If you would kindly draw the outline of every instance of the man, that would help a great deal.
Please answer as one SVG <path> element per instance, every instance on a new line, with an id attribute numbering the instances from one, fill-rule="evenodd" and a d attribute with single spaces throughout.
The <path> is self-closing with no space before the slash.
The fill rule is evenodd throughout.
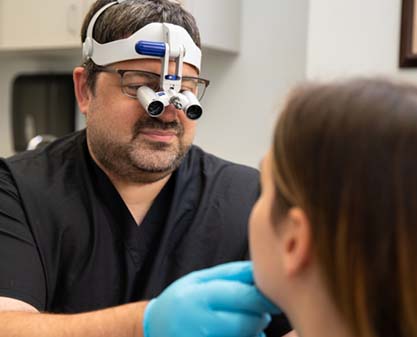
<path id="1" fill-rule="evenodd" d="M 191 274 L 171 283 L 192 271 L 247 258 L 247 221 L 250 210 L 258 194 L 258 173 L 254 170 L 221 160 L 192 145 L 199 110 L 197 98 L 208 82 L 199 78 L 199 34 L 193 18 L 176 3 L 166 0 L 99 0 L 92 7 L 85 20 L 82 30 L 84 65 L 73 70 L 75 91 L 79 107 L 86 117 L 86 130 L 69 135 L 40 150 L 30 151 L 0 162 L 0 310 L 0 335 L 56 337 L 63 336 L 207 336 L 211 335 L 252 336 L 259 334 L 268 323 L 268 313 L 273 310 L 252 284 L 251 267 L 244 263 L 233 263 Z M 137 34 L 152 42 L 131 57 L 128 38 Z M 284 319 L 273 325 L 277 337 L 289 330 Z M 167 44 L 153 41 L 155 36 L 168 36 Z M 153 110 L 153 102 L 163 105 L 161 111 Z M 168 48 L 163 59 L 158 47 Z M 175 54 L 165 65 L 167 52 Z M 176 44 L 177 40 L 185 45 L 185 52 Z M 148 96 L 162 89 L 159 94 Z"/>

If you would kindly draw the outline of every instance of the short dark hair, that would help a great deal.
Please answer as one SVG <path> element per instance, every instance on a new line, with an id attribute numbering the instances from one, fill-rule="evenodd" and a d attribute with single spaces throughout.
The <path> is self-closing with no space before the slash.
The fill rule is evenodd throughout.
<path id="1" fill-rule="evenodd" d="M 417 256 L 417 88 L 410 84 L 378 79 L 358 79 L 322 84 L 309 84 L 298 87 L 290 96 L 276 127 L 273 145 L 273 169 L 277 198 L 275 208 L 271 215 L 275 219 L 282 218 L 291 206 L 298 206 L 305 211 L 311 224 L 313 248 L 329 290 L 336 304 L 352 330 L 354 336 L 377 337 L 395 337 L 417 336 L 417 271 L 415 267 Z"/>
<path id="2" fill-rule="evenodd" d="M 190 35 L 197 46 L 201 48 L 200 35 L 194 17 L 177 2 L 170 0 L 127 0 L 119 4 L 112 6 L 103 12 L 95 23 L 93 34 L 94 39 L 100 43 L 105 43 L 127 37 L 148 24 L 154 22 L 164 22 L 182 26 Z M 91 7 L 84 19 L 81 31 L 81 39 L 84 43 L 89 22 L 95 13 L 101 8 L 113 0 L 97 0 Z M 97 67 L 91 59 L 84 63 L 87 74 L 87 84 L 90 89 L 94 93 L 97 71 Z"/>

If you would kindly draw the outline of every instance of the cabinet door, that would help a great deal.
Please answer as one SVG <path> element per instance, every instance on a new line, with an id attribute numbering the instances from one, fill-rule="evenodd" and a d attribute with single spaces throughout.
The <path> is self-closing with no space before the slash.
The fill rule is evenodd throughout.
<path id="1" fill-rule="evenodd" d="M 30 49 L 51 48 L 72 47 L 81 45 L 79 32 L 85 9 L 86 11 L 84 0 L 43 0 L 39 1 L 31 0 L 0 0 L 0 47 L 6 49 Z"/>
<path id="2" fill-rule="evenodd" d="M 195 18 L 201 34 L 202 44 L 205 47 L 235 53 L 239 52 L 240 44 L 240 30 L 241 8 L 241 0 L 180 0 L 183 5 Z"/>

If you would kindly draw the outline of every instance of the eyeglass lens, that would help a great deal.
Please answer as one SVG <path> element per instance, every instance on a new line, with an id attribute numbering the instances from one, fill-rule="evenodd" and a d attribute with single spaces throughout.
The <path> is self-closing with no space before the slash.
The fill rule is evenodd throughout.
<path id="1" fill-rule="evenodd" d="M 131 97 L 136 97 L 137 89 L 142 86 L 146 86 L 150 88 L 156 92 L 160 91 L 160 76 L 155 74 L 137 71 L 127 71 L 123 73 L 122 80 L 122 89 L 125 94 Z M 203 97 L 205 90 L 206 85 L 205 82 L 200 80 L 201 79 L 183 77 L 181 91 L 190 91 L 194 93 L 199 100 Z"/>

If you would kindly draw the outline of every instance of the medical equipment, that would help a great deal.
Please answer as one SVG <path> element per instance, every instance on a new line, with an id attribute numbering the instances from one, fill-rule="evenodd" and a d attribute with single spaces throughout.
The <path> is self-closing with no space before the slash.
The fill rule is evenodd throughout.
<path id="1" fill-rule="evenodd" d="M 184 111 L 189 119 L 198 119 L 203 111 L 195 91 L 187 90 L 182 90 L 182 76 L 183 62 L 193 65 L 199 72 L 201 63 L 201 51 L 184 28 L 180 26 L 167 23 L 151 23 L 143 27 L 127 38 L 101 44 L 94 40 L 93 33 L 95 23 L 99 16 L 108 8 L 127 0 L 118 0 L 105 5 L 95 13 L 88 26 L 85 42 L 83 44 L 83 55 L 84 61 L 91 59 L 96 65 L 103 66 L 117 62 L 134 59 L 151 58 L 160 58 L 162 63 L 160 78 L 160 91 L 156 91 L 146 86 L 140 86 L 137 90 L 137 98 L 143 107 L 151 117 L 160 116 L 168 105 L 173 104 L 176 108 Z M 169 68 L 170 62 L 175 62 L 175 74 L 169 74 Z"/>

